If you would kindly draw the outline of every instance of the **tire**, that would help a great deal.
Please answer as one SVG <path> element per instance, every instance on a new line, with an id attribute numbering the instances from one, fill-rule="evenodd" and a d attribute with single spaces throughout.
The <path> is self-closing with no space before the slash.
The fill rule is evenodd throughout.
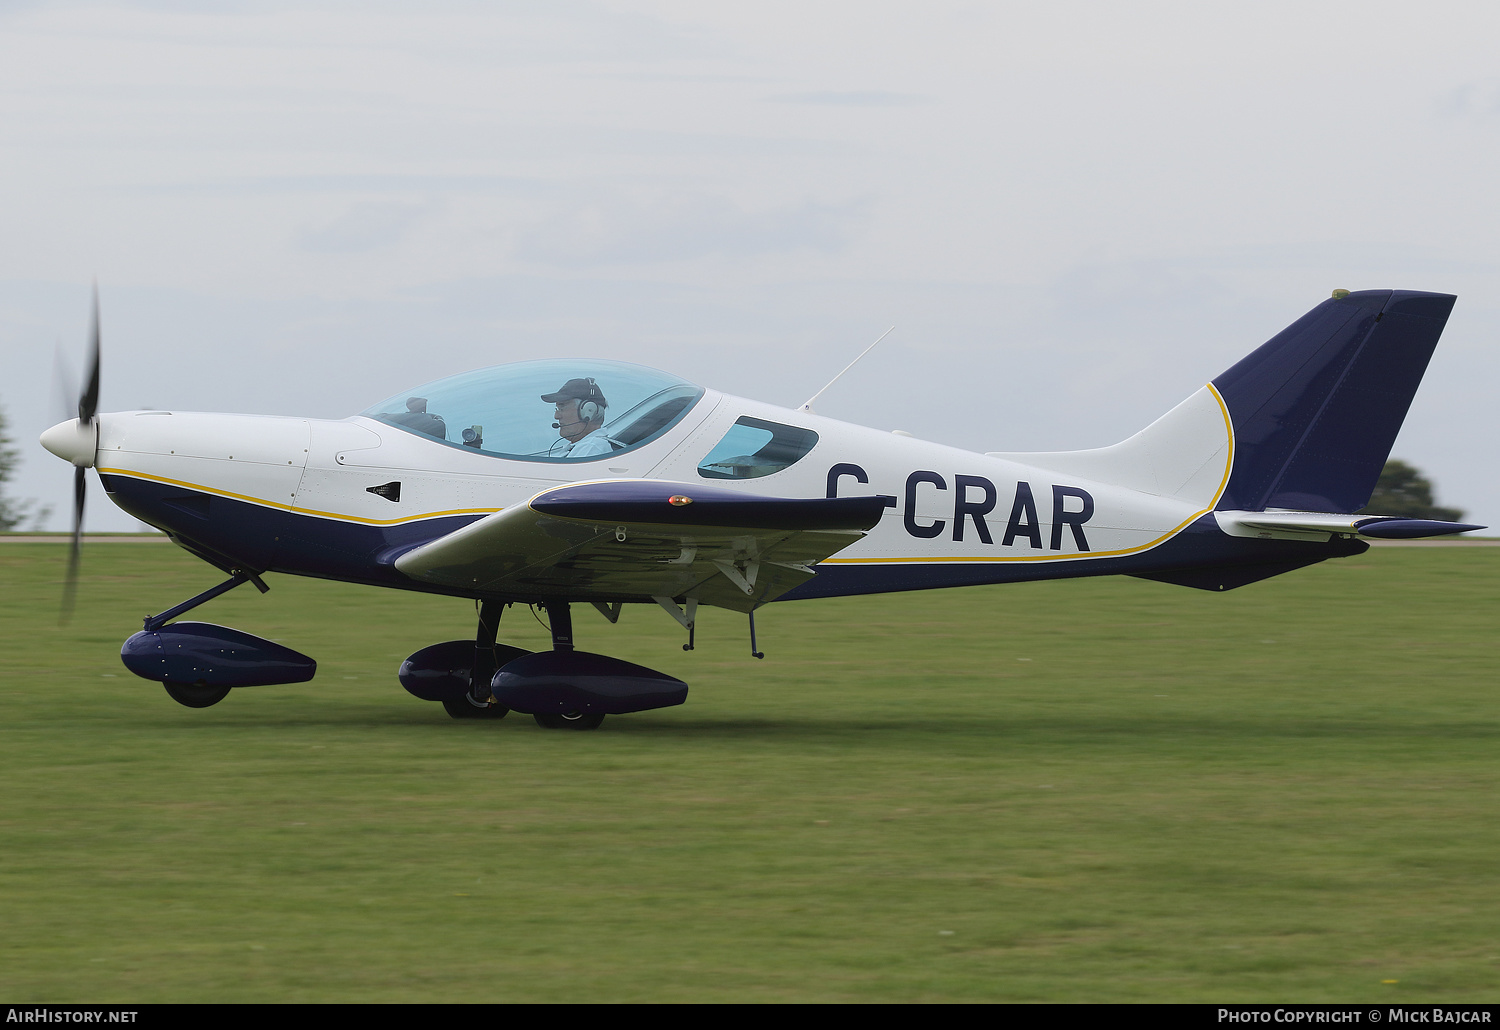
<path id="1" fill-rule="evenodd" d="M 216 704 L 227 696 L 232 688 L 228 687 L 213 687 L 203 683 L 191 684 L 163 682 L 163 686 L 171 698 L 178 703 L 187 707 L 198 709 L 210 707 Z"/>
<path id="2" fill-rule="evenodd" d="M 535 714 L 534 719 L 539 726 L 549 729 L 595 730 L 601 725 L 605 717 L 603 713 L 574 713 L 561 714 L 554 713 L 544 714 Z"/>
<path id="3" fill-rule="evenodd" d="M 497 704 L 491 704 L 483 708 L 473 705 L 466 696 L 452 700 L 446 699 L 441 702 L 444 708 L 453 719 L 503 719 L 509 713 L 509 709 Z"/>

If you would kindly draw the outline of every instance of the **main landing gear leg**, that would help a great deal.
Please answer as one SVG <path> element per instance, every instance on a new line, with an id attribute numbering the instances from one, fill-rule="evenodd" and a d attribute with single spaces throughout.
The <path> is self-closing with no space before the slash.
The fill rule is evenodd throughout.
<path id="1" fill-rule="evenodd" d="M 563 601 L 545 602 L 544 606 L 548 615 L 554 651 L 574 651 L 571 611 L 569 602 Z"/>
<path id="2" fill-rule="evenodd" d="M 484 601 L 481 605 L 475 641 L 474 656 L 470 679 L 470 690 L 465 696 L 456 700 L 446 700 L 442 702 L 448 714 L 454 718 L 500 719 L 506 716 L 509 710 L 495 702 L 490 692 L 490 683 L 496 671 L 495 646 L 499 623 L 504 607 L 502 602 Z"/>
<path id="3" fill-rule="evenodd" d="M 574 650 L 570 604 L 564 601 L 545 602 L 553 641 L 553 651 L 570 652 Z M 533 718 L 540 727 L 551 729 L 591 730 L 598 728 L 604 720 L 604 713 L 568 712 L 560 713 L 535 714 Z"/>

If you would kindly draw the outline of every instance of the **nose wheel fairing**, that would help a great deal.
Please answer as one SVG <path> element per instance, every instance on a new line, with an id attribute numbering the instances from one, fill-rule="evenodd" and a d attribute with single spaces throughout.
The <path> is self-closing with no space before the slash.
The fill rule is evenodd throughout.
<path id="1" fill-rule="evenodd" d="M 317 663 L 307 656 L 274 642 L 238 630 L 207 623 L 181 622 L 144 629 L 126 640 L 121 651 L 122 662 L 135 675 L 164 684 L 213 691 L 242 687 L 306 682 L 314 677 Z M 207 706 L 194 704 L 173 693 L 173 698 L 192 707 Z"/>

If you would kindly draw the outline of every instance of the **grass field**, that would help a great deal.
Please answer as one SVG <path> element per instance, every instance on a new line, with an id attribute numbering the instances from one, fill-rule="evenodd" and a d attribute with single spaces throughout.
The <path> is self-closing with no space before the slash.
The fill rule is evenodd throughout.
<path id="1" fill-rule="evenodd" d="M 685 707 L 609 719 L 598 733 L 546 732 L 521 715 L 494 723 L 457 722 L 399 689 L 393 672 L 409 651 L 472 632 L 473 606 L 460 601 L 275 576 L 269 596 L 244 587 L 188 615 L 276 638 L 320 660 L 312 684 L 239 690 L 212 710 L 187 710 L 123 669 L 117 649 L 142 618 L 216 582 L 217 573 L 164 543 L 90 545 L 71 626 L 56 626 L 64 546 L 27 542 L 0 547 L 0 999 L 8 1002 L 337 1001 L 1495 1001 L 1500 995 L 1500 714 L 1496 649 L 1500 548 L 1380 549 L 1221 595 L 1120 578 L 771 605 L 758 620 L 766 661 L 750 660 L 742 616 L 708 610 L 691 655 L 665 613 L 635 607 L 614 627 L 584 607 L 575 616 L 579 645 L 678 674 L 693 686 Z M 501 639 L 540 648 L 546 636 L 525 608 L 509 610 Z"/>

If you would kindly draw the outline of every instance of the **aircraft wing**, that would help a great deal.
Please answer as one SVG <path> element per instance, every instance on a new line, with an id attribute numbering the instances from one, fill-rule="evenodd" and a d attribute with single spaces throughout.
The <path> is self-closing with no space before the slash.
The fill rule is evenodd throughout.
<path id="1" fill-rule="evenodd" d="M 654 480 L 613 480 L 570 484 L 544 490 L 525 503 L 498 512 L 400 555 L 393 564 L 404 575 L 424 582 L 522 598 L 609 602 L 696 598 L 701 603 L 748 612 L 816 575 L 811 566 L 862 538 L 886 510 L 884 497 L 808 498 L 760 497 L 725 488 Z"/>

